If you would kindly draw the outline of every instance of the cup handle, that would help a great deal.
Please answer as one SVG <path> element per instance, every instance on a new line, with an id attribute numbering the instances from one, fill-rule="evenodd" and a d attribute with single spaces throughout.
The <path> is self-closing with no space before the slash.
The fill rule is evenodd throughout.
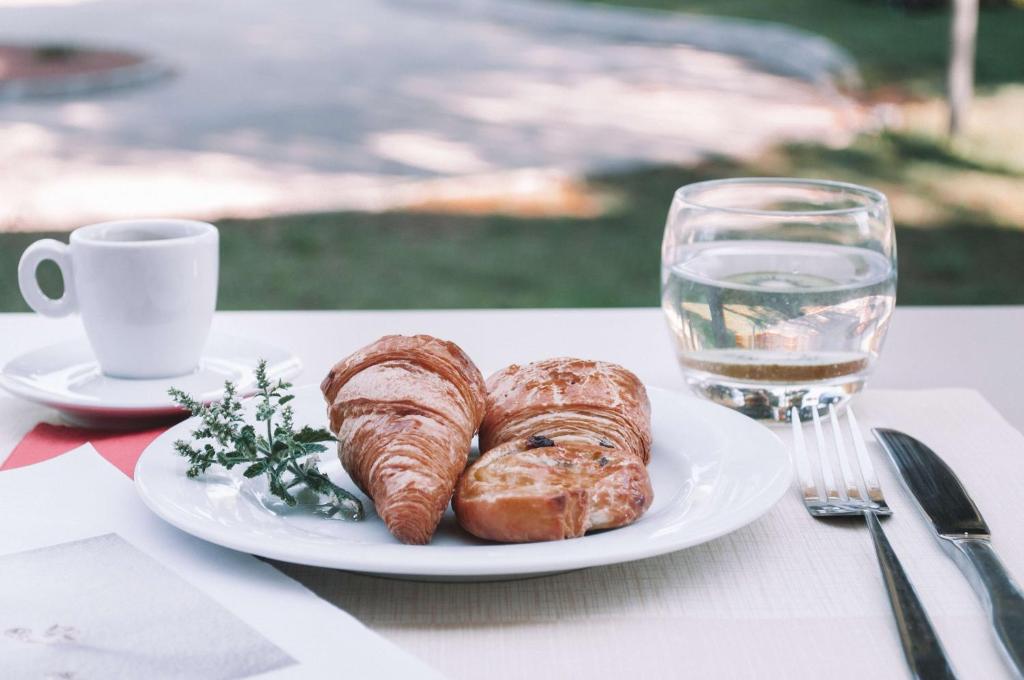
<path id="1" fill-rule="evenodd" d="M 67 245 L 59 241 L 51 239 L 43 239 L 34 243 L 27 248 L 20 259 L 18 267 L 18 279 L 20 290 L 27 304 L 36 312 L 48 317 L 63 317 L 77 310 L 72 278 L 72 260 Z M 64 293 L 60 298 L 50 298 L 39 287 L 36 274 L 39 263 L 49 259 L 58 265 L 63 279 Z"/>

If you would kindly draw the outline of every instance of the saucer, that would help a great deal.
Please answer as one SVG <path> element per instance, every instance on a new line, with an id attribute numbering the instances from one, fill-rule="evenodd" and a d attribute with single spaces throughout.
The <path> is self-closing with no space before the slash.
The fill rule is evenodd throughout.
<path id="1" fill-rule="evenodd" d="M 256 391 L 254 370 L 260 358 L 267 360 L 268 374 L 273 378 L 290 378 L 301 370 L 301 362 L 297 357 L 282 349 L 256 340 L 234 336 L 211 334 L 197 369 L 190 374 L 160 379 L 119 379 L 103 375 L 85 337 L 74 339 L 28 352 L 8 362 L 0 372 L 0 386 L 15 395 L 57 409 L 71 424 L 102 428 L 133 428 L 180 418 L 186 414 L 169 398 L 168 389 L 175 386 L 205 403 L 222 397 L 225 380 L 234 383 L 243 397 Z"/>

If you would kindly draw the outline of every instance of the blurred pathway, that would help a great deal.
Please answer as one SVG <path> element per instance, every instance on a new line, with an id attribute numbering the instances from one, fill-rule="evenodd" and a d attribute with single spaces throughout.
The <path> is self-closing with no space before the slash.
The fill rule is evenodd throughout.
<path id="1" fill-rule="evenodd" d="M 139 0 L 0 0 L 0 41 L 77 42 L 142 50 L 171 65 L 178 75 L 158 84 L 86 98 L 0 104 L 0 230 L 66 227 L 112 217 L 164 214 L 204 217 L 343 209 L 383 209 L 505 194 L 541 195 L 583 172 L 635 163 L 687 163 L 709 154 L 746 155 L 783 140 L 846 141 L 857 121 L 856 110 L 831 86 L 831 76 L 850 66 L 826 41 L 780 27 L 520 0 Z"/>

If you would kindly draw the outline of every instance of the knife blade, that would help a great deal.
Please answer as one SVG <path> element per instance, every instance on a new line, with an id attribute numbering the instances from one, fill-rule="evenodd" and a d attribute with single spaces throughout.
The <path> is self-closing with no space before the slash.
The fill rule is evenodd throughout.
<path id="1" fill-rule="evenodd" d="M 1002 564 L 991 545 L 989 529 L 980 512 L 951 468 L 930 448 L 912 436 L 892 429 L 874 428 L 872 432 L 895 466 L 902 481 L 920 509 L 930 521 L 938 539 L 966 576 L 986 608 L 1004 653 L 1017 678 L 1024 679 L 1024 594 Z"/>

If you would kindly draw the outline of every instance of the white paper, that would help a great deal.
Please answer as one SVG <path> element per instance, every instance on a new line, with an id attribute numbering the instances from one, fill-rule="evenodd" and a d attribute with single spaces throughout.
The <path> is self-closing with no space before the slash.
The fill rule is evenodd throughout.
<path id="1" fill-rule="evenodd" d="M 283 678 L 335 677 L 364 678 L 441 678 L 440 674 L 364 627 L 355 619 L 256 558 L 207 543 L 179 531 L 154 516 L 138 498 L 131 482 L 88 446 L 36 465 L 0 472 L 0 580 L 0 657 L 17 660 L 24 668 L 38 669 L 39 658 L 53 664 L 52 677 L 76 670 L 86 639 L 113 663 L 125 663 L 116 650 L 144 654 L 139 662 L 149 678 L 162 671 L 164 678 L 191 671 L 192 676 Z M 103 629 L 103 606 L 117 606 L 129 621 L 147 611 L 145 621 L 159 620 L 160 639 L 154 643 L 141 632 L 119 621 L 120 633 Z M 218 659 L 207 641 L 211 635 L 224 635 L 224 645 L 243 650 L 246 663 L 239 663 L 237 654 Z M 127 571 L 123 584 L 107 579 L 104 565 L 113 560 Z M 60 620 L 60 612 L 75 611 L 75 624 Z"/>

